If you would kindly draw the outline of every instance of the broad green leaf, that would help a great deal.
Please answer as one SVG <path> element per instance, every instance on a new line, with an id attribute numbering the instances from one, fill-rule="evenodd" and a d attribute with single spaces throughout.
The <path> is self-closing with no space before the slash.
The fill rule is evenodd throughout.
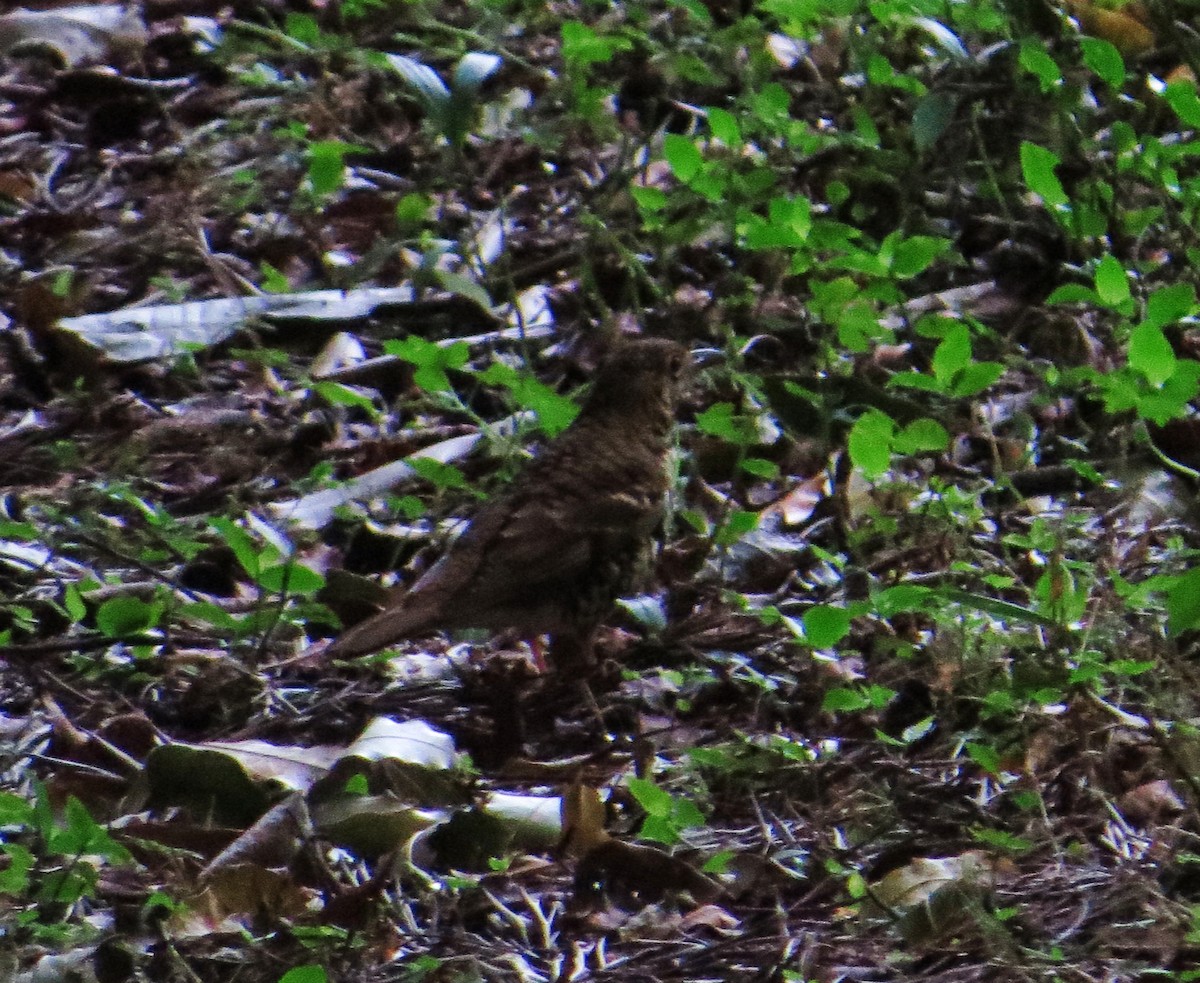
<path id="1" fill-rule="evenodd" d="M 600 35 L 590 27 L 578 21 L 567 21 L 562 24 L 561 31 L 562 46 L 561 55 L 568 64 L 574 63 L 580 65 L 607 62 L 619 51 L 628 50 L 632 47 L 632 40 L 618 35 Z"/>
<path id="2" fill-rule="evenodd" d="M 759 520 L 759 514 L 753 511 L 743 510 L 735 510 L 729 515 L 716 536 L 716 544 L 722 546 L 727 546 L 731 545 L 756 528 Z"/>
<path id="3" fill-rule="evenodd" d="M 1189 283 L 1180 282 L 1154 290 L 1147 299 L 1146 310 L 1146 321 L 1158 327 L 1164 327 L 1196 312 L 1197 302 L 1195 288 Z"/>
<path id="4" fill-rule="evenodd" d="M 1104 305 L 1118 310 L 1129 301 L 1131 296 L 1128 276 L 1124 268 L 1118 260 L 1110 254 L 1104 254 L 1096 269 L 1094 280 L 1097 294 Z"/>
<path id="5" fill-rule="evenodd" d="M 324 577 L 302 564 L 292 562 L 266 566 L 256 579 L 257 583 L 266 590 L 278 593 L 286 591 L 290 594 L 305 596 L 311 596 L 324 586 Z"/>
<path id="6" fill-rule="evenodd" d="M 452 465 L 443 463 L 427 457 L 410 457 L 405 459 L 416 473 L 439 488 L 469 488 L 469 483 L 461 470 Z"/>
<path id="7" fill-rule="evenodd" d="M 827 692 L 822 702 L 822 710 L 829 712 L 856 712 L 871 707 L 871 701 L 864 695 L 857 691 L 845 688 L 835 688 Z"/>
<path id="8" fill-rule="evenodd" d="M 163 610 L 162 604 L 157 602 L 151 603 L 134 596 L 113 597 L 104 602 L 97 611 L 96 618 L 97 626 L 104 635 L 114 638 L 118 638 L 140 633 L 155 626 Z"/>
<path id="9" fill-rule="evenodd" d="M 1177 637 L 1180 633 L 1200 627 L 1200 566 L 1180 576 L 1169 589 L 1167 595 L 1168 631 L 1170 636 Z"/>
<path id="10" fill-rule="evenodd" d="M 969 331 L 965 324 L 952 324 L 948 329 L 944 337 L 937 347 L 931 360 L 931 369 L 935 377 L 946 386 L 971 362 L 972 349 Z"/>
<path id="11" fill-rule="evenodd" d="M 692 140 L 680 134 L 666 134 L 663 147 L 664 155 L 674 174 L 681 182 L 688 183 L 694 179 L 702 167 L 703 159 L 700 151 Z"/>
<path id="12" fill-rule="evenodd" d="M 929 151 L 937 142 L 953 121 L 957 110 L 959 99 L 953 93 L 938 91 L 926 95 L 918 104 L 913 115 L 911 126 L 914 143 L 920 152 Z"/>
<path id="13" fill-rule="evenodd" d="M 735 444 L 742 445 L 750 444 L 756 439 L 757 429 L 752 418 L 745 415 L 736 413 L 733 404 L 729 402 L 717 402 L 696 416 L 696 426 L 703 433 L 723 439 Z"/>
<path id="14" fill-rule="evenodd" d="M 313 46 L 321 43 L 322 33 L 315 17 L 310 14 L 295 12 L 290 12 L 285 16 L 284 29 L 287 36 L 303 44 Z"/>
<path id="15" fill-rule="evenodd" d="M 1125 63 L 1119 51 L 1108 41 L 1097 37 L 1081 36 L 1079 40 L 1085 64 L 1113 89 L 1119 90 L 1123 87 L 1125 79 Z"/>
<path id="16" fill-rule="evenodd" d="M 767 480 L 777 478 L 780 473 L 780 468 L 775 462 L 761 458 L 747 458 L 739 464 L 742 471 L 755 477 Z"/>
<path id="17" fill-rule="evenodd" d="M 400 199 L 395 208 L 396 221 L 402 225 L 418 225 L 429 219 L 433 209 L 433 201 L 428 195 L 410 192 Z"/>
<path id="18" fill-rule="evenodd" d="M 256 575 L 260 567 L 259 550 L 251 537 L 243 528 L 227 517 L 219 516 L 210 520 L 209 524 L 221 537 L 225 543 L 233 552 L 244 570 L 252 576 Z"/>
<path id="19" fill-rule="evenodd" d="M 1142 373 L 1153 386 L 1161 386 L 1175 373 L 1177 360 L 1173 350 L 1161 329 L 1148 321 L 1134 328 L 1129 340 L 1128 351 L 1128 360 L 1130 367 Z"/>
<path id="20" fill-rule="evenodd" d="M 998 777 L 1002 771 L 1000 756 L 995 749 L 989 746 L 976 743 L 967 743 L 966 748 L 968 756 L 973 761 L 990 774 Z"/>
<path id="21" fill-rule="evenodd" d="M 951 391 L 951 395 L 961 398 L 977 395 L 987 389 L 1000 379 L 1005 370 L 1004 365 L 996 362 L 975 362 L 965 367 L 961 372 L 956 375 Z"/>
<path id="22" fill-rule="evenodd" d="M 873 598 L 874 608 L 879 617 L 888 618 L 900 613 L 928 610 L 931 602 L 937 599 L 933 589 L 922 585 L 901 584 L 881 590 Z"/>
<path id="23" fill-rule="evenodd" d="M 870 479 L 877 478 L 887 471 L 890 465 L 895 423 L 891 418 L 879 410 L 871 409 L 861 415 L 855 422 L 849 434 L 848 447 L 852 463 Z"/>
<path id="24" fill-rule="evenodd" d="M 278 983 L 328 983 L 328 978 L 325 969 L 318 965 L 313 964 L 291 968 L 279 979 Z"/>
<path id="25" fill-rule="evenodd" d="M 1050 150 L 1024 140 L 1020 147 L 1020 158 L 1024 180 L 1029 189 L 1040 196 L 1046 205 L 1052 208 L 1067 205 L 1069 200 L 1054 170 L 1060 162 L 1060 158 Z"/>
<path id="26" fill-rule="evenodd" d="M 740 127 L 735 116 L 726 110 L 718 108 L 708 108 L 707 115 L 709 129 L 713 136 L 729 147 L 736 148 L 742 146 L 742 136 Z"/>
<path id="27" fill-rule="evenodd" d="M 317 141 L 309 144 L 308 177 L 314 192 L 319 195 L 327 195 L 341 188 L 344 182 L 345 170 L 344 158 L 348 146 L 340 141 Z"/>
<path id="28" fill-rule="evenodd" d="M 1165 99 L 1180 119 L 1188 126 L 1194 128 L 1200 127 L 1200 101 L 1194 84 L 1180 81 L 1171 83 L 1167 86 L 1163 94 Z"/>
<path id="29" fill-rule="evenodd" d="M 1094 290 L 1081 284 L 1065 284 L 1055 289 L 1046 300 L 1046 304 L 1099 304 L 1099 298 Z"/>
<path id="30" fill-rule="evenodd" d="M 628 782 L 628 788 L 633 797 L 646 812 L 652 816 L 665 817 L 670 815 L 672 811 L 673 800 L 670 794 L 651 781 L 638 778 L 631 778 Z"/>
<path id="31" fill-rule="evenodd" d="M 846 609 L 825 605 L 819 605 L 806 611 L 802 618 L 805 642 L 817 649 L 830 648 L 842 640 L 850 630 L 850 613 Z"/>
<path id="32" fill-rule="evenodd" d="M 1042 92 L 1048 92 L 1062 82 L 1062 74 L 1058 65 L 1046 50 L 1042 41 L 1028 40 L 1021 44 L 1018 64 L 1037 78 Z"/>
<path id="33" fill-rule="evenodd" d="M 946 240 L 927 236 L 915 236 L 904 240 L 896 245 L 890 271 L 896 276 L 902 278 L 911 278 L 923 273 L 938 256 L 945 252 L 949 245 Z"/>
<path id="34" fill-rule="evenodd" d="M 895 436 L 893 446 L 896 453 L 903 454 L 914 454 L 922 452 L 943 452 L 949 447 L 949 436 L 945 428 L 934 419 L 924 418 L 914 421 L 901 429 Z"/>

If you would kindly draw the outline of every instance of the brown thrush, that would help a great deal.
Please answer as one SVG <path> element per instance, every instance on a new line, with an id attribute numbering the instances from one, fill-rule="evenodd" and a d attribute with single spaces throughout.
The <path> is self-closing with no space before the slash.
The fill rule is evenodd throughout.
<path id="1" fill-rule="evenodd" d="M 623 341 L 602 365 L 590 394 L 576 420 L 533 461 L 500 496 L 482 506 L 442 558 L 408 590 L 398 589 L 382 610 L 338 637 L 328 650 L 332 656 L 345 657 L 372 652 L 402 638 L 418 636 L 435 629 L 516 629 L 528 636 L 553 635 L 551 653 L 558 668 L 591 662 L 593 633 L 620 593 L 628 588 L 638 560 L 660 518 L 669 481 L 667 462 L 678 381 L 691 361 L 686 348 L 661 338 Z"/>

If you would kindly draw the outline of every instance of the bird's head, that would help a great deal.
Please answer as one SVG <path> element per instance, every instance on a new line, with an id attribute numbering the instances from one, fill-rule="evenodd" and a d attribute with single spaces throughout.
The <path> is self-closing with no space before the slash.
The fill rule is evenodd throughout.
<path id="1" fill-rule="evenodd" d="M 656 406 L 661 406 L 673 411 L 680 383 L 687 375 L 692 365 L 691 355 L 685 347 L 667 339 L 644 338 L 623 342 L 610 353 L 601 366 L 586 406 L 592 412 L 617 411 Z"/>

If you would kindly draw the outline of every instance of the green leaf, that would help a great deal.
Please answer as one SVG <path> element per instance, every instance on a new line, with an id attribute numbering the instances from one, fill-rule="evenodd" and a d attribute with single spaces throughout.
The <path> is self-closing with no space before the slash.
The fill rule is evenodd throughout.
<path id="1" fill-rule="evenodd" d="M 1059 67 L 1040 41 L 1028 40 L 1021 44 L 1019 59 L 1019 65 L 1038 79 L 1042 93 L 1048 92 L 1062 82 L 1062 74 Z"/>
<path id="2" fill-rule="evenodd" d="M 942 382 L 932 376 L 917 372 L 902 372 L 894 375 L 888 381 L 888 387 L 907 388 L 917 389 L 928 392 L 943 393 L 946 388 Z"/>
<path id="3" fill-rule="evenodd" d="M 416 473 L 433 484 L 440 489 L 464 489 L 469 487 L 469 483 L 461 470 L 452 465 L 443 463 L 427 457 L 410 457 L 405 460 Z"/>
<path id="4" fill-rule="evenodd" d="M 719 530 L 715 538 L 716 544 L 720 546 L 730 546 L 758 526 L 759 514 L 753 511 L 741 510 L 734 510 L 727 518 Z"/>
<path id="5" fill-rule="evenodd" d="M 466 342 L 460 341 L 445 348 L 416 335 L 410 335 L 403 339 L 386 342 L 383 349 L 386 353 L 413 363 L 418 368 L 413 378 L 417 386 L 427 392 L 449 392 L 453 390 L 446 373 L 446 369 L 459 369 L 469 361 L 470 349 Z"/>
<path id="6" fill-rule="evenodd" d="M 303 44 L 312 46 L 320 43 L 322 35 L 315 17 L 310 14 L 295 12 L 289 12 L 286 16 L 284 23 L 285 32 L 287 36 Z"/>
<path id="7" fill-rule="evenodd" d="M 992 386 L 1004 373 L 1005 369 L 1003 364 L 994 362 L 977 362 L 968 366 L 956 375 L 951 391 L 951 395 L 961 398 L 977 395 Z"/>
<path id="8" fill-rule="evenodd" d="M 639 837 L 644 840 L 670 845 L 678 843 L 681 839 L 676 825 L 669 817 L 647 816 L 638 832 Z"/>
<path id="9" fill-rule="evenodd" d="M 345 170 L 344 158 L 348 150 L 357 149 L 341 141 L 315 141 L 308 146 L 308 177 L 314 192 L 319 195 L 327 195 L 341 188 L 344 182 Z"/>
<path id="10" fill-rule="evenodd" d="M 319 381 L 312 384 L 313 391 L 332 406 L 347 406 L 361 409 L 372 416 L 376 415 L 374 403 L 366 394 L 341 383 Z"/>
<path id="11" fill-rule="evenodd" d="M 490 309 L 493 305 L 492 299 L 484 287 L 473 277 L 457 272 L 440 269 L 436 269 L 433 276 L 447 292 L 467 298 L 484 310 Z"/>
<path id="12" fill-rule="evenodd" d="M 835 688 L 827 692 L 822 702 L 822 710 L 828 712 L 855 712 L 867 709 L 871 706 L 871 701 L 863 694 L 857 691 L 846 688 Z"/>
<path id="13" fill-rule="evenodd" d="M 1018 854 L 1026 853 L 1035 848 L 1038 844 L 1031 840 L 1004 830 L 992 830 L 977 828 L 971 830 L 971 835 L 977 841 L 993 849 L 1004 850 L 1011 853 Z M 1014 912 L 1018 909 L 1010 909 Z"/>
<path id="14" fill-rule="evenodd" d="M 405 226 L 422 224 L 430 217 L 433 207 L 433 201 L 429 196 L 420 193 L 410 192 L 402 197 L 397 203 L 395 210 L 395 216 L 398 224 Z"/>
<path id="15" fill-rule="evenodd" d="M 1046 304 L 1099 304 L 1099 299 L 1094 290 L 1081 284 L 1066 284 L 1055 289 L 1046 300 Z"/>
<path id="16" fill-rule="evenodd" d="M 1149 388 L 1138 393 L 1135 403 L 1136 411 L 1142 418 L 1161 426 L 1173 419 L 1181 418 L 1187 415 L 1189 408 L 1188 403 L 1200 390 L 1194 377 L 1189 373 L 1178 371 L 1159 389 Z"/>
<path id="17" fill-rule="evenodd" d="M 286 276 L 270 263 L 263 261 L 259 264 L 260 273 L 262 277 L 261 287 L 265 292 L 281 294 L 291 291 L 291 285 Z"/>
<path id="18" fill-rule="evenodd" d="M 1171 82 L 1166 88 L 1163 95 L 1167 102 L 1178 116 L 1187 126 L 1195 128 L 1200 127 L 1200 101 L 1194 84 L 1187 82 Z"/>
<path id="19" fill-rule="evenodd" d="M 777 478 L 780 473 L 779 466 L 774 462 L 761 458 L 745 458 L 740 465 L 742 471 L 755 477 L 767 480 Z"/>
<path id="20" fill-rule="evenodd" d="M 328 978 L 325 969 L 318 965 L 306 965 L 290 969 L 279 979 L 279 983 L 328 983 Z"/>
<path id="21" fill-rule="evenodd" d="M 663 150 L 664 156 L 676 177 L 685 184 L 691 182 L 700 171 L 703 164 L 703 157 L 693 141 L 687 137 L 679 134 L 667 134 L 664 140 Z"/>
<path id="22" fill-rule="evenodd" d="M 324 586 L 324 579 L 321 575 L 309 568 L 293 561 L 265 567 L 255 579 L 258 584 L 266 590 L 278 593 L 287 592 L 294 595 L 311 596 Z"/>
<path id="23" fill-rule="evenodd" d="M 631 778 L 628 782 L 628 788 L 631 794 L 638 803 L 650 816 L 667 817 L 671 815 L 673 800 L 669 793 L 650 781 L 638 778 Z"/>
<path id="24" fill-rule="evenodd" d="M 912 133 L 915 146 L 921 152 L 929 150 L 934 146 L 953 121 L 960 100 L 952 93 L 939 91 L 928 94 L 918 103 L 912 118 Z"/>
<path id="25" fill-rule="evenodd" d="M 1024 140 L 1020 147 L 1020 158 L 1024 180 L 1029 189 L 1040 196 L 1047 206 L 1056 207 L 1067 205 L 1069 200 L 1054 170 L 1060 162 L 1060 158 L 1050 150 Z"/>
<path id="26" fill-rule="evenodd" d="M 1147 299 L 1146 310 L 1146 321 L 1160 328 L 1169 325 L 1195 313 L 1197 305 L 1195 289 L 1191 284 L 1180 282 L 1154 290 Z"/>
<path id="27" fill-rule="evenodd" d="M 1125 63 L 1117 48 L 1108 41 L 1097 37 L 1081 36 L 1079 40 L 1085 64 L 1113 89 L 1119 90 L 1125 85 Z"/>
<path id="28" fill-rule="evenodd" d="M 30 883 L 29 873 L 34 863 L 33 853 L 24 846 L 14 843 L 0 845 L 0 855 L 6 858 L 5 862 L 0 864 L 0 894 L 12 896 L 22 896 L 28 891 Z"/>
<path id="29" fill-rule="evenodd" d="M 565 21 L 561 28 L 561 53 L 565 62 L 579 66 L 610 61 L 618 51 L 629 50 L 633 43 L 627 38 L 619 36 L 602 36 L 590 27 L 578 21 Z"/>
<path id="30" fill-rule="evenodd" d="M 104 602 L 97 611 L 96 618 L 97 626 L 102 633 L 109 637 L 120 638 L 141 633 L 155 626 L 164 609 L 160 602 L 151 603 L 134 596 L 112 597 Z"/>
<path id="31" fill-rule="evenodd" d="M 505 387 L 520 408 L 532 410 L 538 417 L 539 424 L 550 437 L 555 436 L 567 427 L 579 413 L 579 407 L 569 398 L 560 394 L 530 374 L 521 372 L 501 362 L 495 362 L 478 376 L 484 383 Z"/>
<path id="32" fill-rule="evenodd" d="M 1131 297 L 1128 275 L 1119 261 L 1110 254 L 1105 254 L 1097 266 L 1094 279 L 1097 294 L 1103 304 L 1114 309 L 1118 309 L 1127 303 Z"/>
<path id="33" fill-rule="evenodd" d="M 708 126 L 713 137 L 731 148 L 737 148 L 741 146 L 743 141 L 740 127 L 735 116 L 726 110 L 717 108 L 709 108 L 707 112 Z"/>
<path id="34" fill-rule="evenodd" d="M 848 449 L 852 463 L 870 480 L 881 476 L 890 466 L 895 423 L 891 418 L 879 410 L 871 409 L 861 415 L 851 428 L 848 441 Z"/>
<path id="35" fill-rule="evenodd" d="M 1136 327 L 1131 334 L 1128 347 L 1128 362 L 1130 367 L 1142 373 L 1153 386 L 1161 386 L 1175 373 L 1177 360 L 1173 350 L 1162 329 L 1148 322 L 1144 322 Z"/>
<path id="36" fill-rule="evenodd" d="M 805 612 L 802 618 L 805 642 L 815 648 L 821 649 L 833 647 L 849 633 L 851 619 L 849 612 L 844 608 L 822 605 L 818 605 Z"/>
<path id="37" fill-rule="evenodd" d="M 891 266 L 891 271 L 895 276 L 908 279 L 923 273 L 938 256 L 945 252 L 949 245 L 946 240 L 925 236 L 914 236 L 897 244 Z"/>
<path id="38" fill-rule="evenodd" d="M 1200 566 L 1180 576 L 1167 592 L 1168 634 L 1172 637 L 1176 637 L 1183 632 L 1200 627 Z"/>
<path id="39" fill-rule="evenodd" d="M 964 324 L 956 323 L 949 326 L 945 335 L 935 350 L 931 360 L 931 369 L 934 376 L 948 388 L 957 374 L 970 364 L 972 356 L 972 348 L 969 330 Z"/>
<path id="40" fill-rule="evenodd" d="M 879 617 L 888 618 L 900 613 L 929 611 L 931 601 L 936 601 L 934 589 L 925 586 L 902 584 L 881 590 L 873 598 L 874 608 Z"/>
<path id="41" fill-rule="evenodd" d="M 88 611 L 77 584 L 72 583 L 68 585 L 64 595 L 63 604 L 72 621 L 77 623 L 83 619 Z"/>
<path id="42" fill-rule="evenodd" d="M 82 802 L 73 795 L 67 798 L 65 813 L 65 822 L 56 828 L 48 840 L 48 847 L 52 852 L 70 855 L 97 854 L 113 861 L 124 862 L 132 858 L 129 852 L 112 838 L 105 827 L 96 822 Z"/>
<path id="43" fill-rule="evenodd" d="M 893 447 L 897 454 L 914 454 L 922 452 L 943 452 L 949 447 L 949 435 L 945 428 L 935 420 L 928 418 L 921 418 L 903 427 L 894 437 Z"/>
<path id="44" fill-rule="evenodd" d="M 1000 757 L 993 747 L 976 743 L 967 743 L 966 750 L 969 758 L 977 764 L 985 771 L 994 776 L 999 776 L 1002 772 Z"/>
<path id="45" fill-rule="evenodd" d="M 34 807 L 23 797 L 9 791 L 0 791 L 0 827 L 7 826 L 24 826 L 34 824 Z"/>
<path id="46" fill-rule="evenodd" d="M 703 433 L 723 439 L 740 446 L 749 445 L 757 439 L 757 429 L 752 418 L 743 414 L 737 414 L 732 403 L 726 402 L 717 402 L 696 417 L 696 427 Z"/>
<path id="47" fill-rule="evenodd" d="M 659 188 L 637 186 L 629 188 L 629 192 L 638 206 L 643 215 L 652 215 L 662 211 L 666 208 L 669 199 L 665 191 Z"/>

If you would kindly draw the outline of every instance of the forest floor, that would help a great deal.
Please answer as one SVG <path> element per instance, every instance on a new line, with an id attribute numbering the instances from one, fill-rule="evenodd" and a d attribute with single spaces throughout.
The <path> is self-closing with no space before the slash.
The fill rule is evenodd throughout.
<path id="1" fill-rule="evenodd" d="M 1031 194 L 1041 98 L 1108 134 L 1123 110 L 1047 84 L 1044 62 L 997 53 L 1002 35 L 1033 37 L 1063 66 L 1080 51 L 1074 24 L 1003 21 L 1005 6 L 914 4 L 904 17 L 845 3 L 840 21 L 799 14 L 802 4 L 336 3 L 151 0 L 39 20 L 0 14 L 0 683 L 0 979 L 320 983 L 324 980 L 1135 981 L 1200 979 L 1200 688 L 1186 599 L 1163 600 L 1194 557 L 1196 433 L 1186 412 L 1136 417 L 1093 379 L 1126 363 L 1127 265 L 1178 302 L 1170 358 L 1194 355 L 1195 295 L 1150 272 L 1155 227 L 1099 256 Z M 411 640 L 375 657 L 335 662 L 323 653 L 341 623 L 366 615 L 381 583 L 408 583 L 437 556 L 449 530 L 567 422 L 606 349 L 619 333 L 664 336 L 725 355 L 696 372 L 679 409 L 675 484 L 644 590 L 607 619 L 592 675 L 538 673 L 524 640 L 470 632 Z M 1081 198 L 1087 163 L 1055 172 Z M 1077 304 L 1045 302 L 1064 283 L 1080 290 Z M 964 7 L 943 24 L 923 9 Z"/>

